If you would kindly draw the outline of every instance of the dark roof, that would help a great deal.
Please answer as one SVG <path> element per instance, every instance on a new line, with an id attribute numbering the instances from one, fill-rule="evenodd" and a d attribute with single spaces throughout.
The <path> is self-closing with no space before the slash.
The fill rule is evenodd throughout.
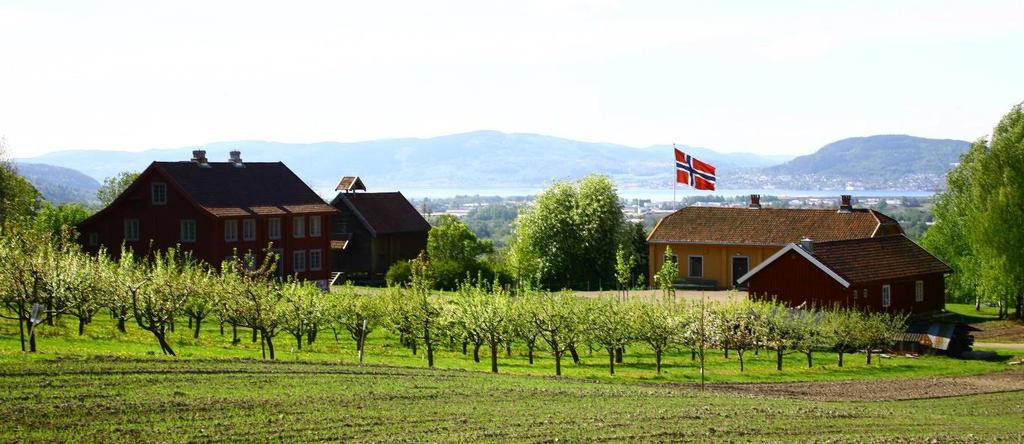
<path id="1" fill-rule="evenodd" d="M 648 242 L 753 245 L 785 245 L 792 242 L 798 242 L 805 237 L 818 241 L 842 240 L 903 233 L 897 221 L 877 211 L 866 209 L 853 209 L 847 212 L 825 209 L 796 209 L 704 207 L 691 206 L 679 210 L 663 218 L 648 237 Z"/>
<path id="2" fill-rule="evenodd" d="M 881 281 L 888 281 L 934 274 L 944 274 L 954 272 L 951 268 L 904 235 L 899 235 L 815 243 L 810 253 L 799 244 L 791 243 L 762 262 L 737 280 L 742 283 L 766 269 L 770 264 L 789 253 L 803 257 L 844 286 Z"/>
<path id="3" fill-rule="evenodd" d="M 206 168 L 189 161 L 175 162 L 154 162 L 153 167 L 167 175 L 185 193 L 194 201 L 213 215 L 223 217 L 244 216 L 258 214 L 288 214 L 331 213 L 336 211 L 281 162 L 246 162 L 243 167 L 237 167 L 231 162 L 210 162 Z"/>
<path id="4" fill-rule="evenodd" d="M 382 192 L 380 193 L 339 193 L 331 203 L 335 207 L 340 208 L 344 205 L 351 210 L 366 226 L 374 234 L 418 232 L 426 232 L 430 231 L 430 225 L 400 192 Z"/>
<path id="5" fill-rule="evenodd" d="M 940 273 L 952 273 L 952 269 L 906 236 L 901 235 L 841 241 L 814 243 L 813 256 L 851 283 L 859 283 L 910 277 Z"/>

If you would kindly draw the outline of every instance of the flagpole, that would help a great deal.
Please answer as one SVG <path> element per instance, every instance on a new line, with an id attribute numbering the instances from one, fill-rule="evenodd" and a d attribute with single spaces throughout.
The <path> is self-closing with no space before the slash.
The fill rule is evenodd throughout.
<path id="1" fill-rule="evenodd" d="M 675 160 L 674 162 L 675 156 L 676 145 L 673 141 L 672 147 L 673 145 L 673 172 L 671 176 L 673 184 L 673 210 L 677 209 L 676 208 L 676 193 L 677 181 L 676 177 L 677 173 L 676 172 L 677 170 L 675 164 Z"/>

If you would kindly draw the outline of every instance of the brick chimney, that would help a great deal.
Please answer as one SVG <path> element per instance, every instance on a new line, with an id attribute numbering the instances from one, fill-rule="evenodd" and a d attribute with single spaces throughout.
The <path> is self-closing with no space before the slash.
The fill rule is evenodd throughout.
<path id="1" fill-rule="evenodd" d="M 761 207 L 760 201 L 761 195 L 757 194 L 751 194 L 750 197 L 750 204 L 749 202 L 748 208 L 753 209 L 760 209 Z"/>
<path id="2" fill-rule="evenodd" d="M 840 213 L 847 213 L 851 212 L 852 208 L 852 202 L 851 204 L 852 199 L 851 195 L 841 195 L 841 204 L 838 211 Z"/>
<path id="3" fill-rule="evenodd" d="M 209 166 L 205 150 L 193 150 L 192 153 L 193 156 L 191 160 L 192 162 L 197 164 L 201 167 L 205 167 L 208 168 Z"/>
<path id="4" fill-rule="evenodd" d="M 241 152 L 237 150 L 234 150 L 229 153 L 230 154 L 229 161 L 237 168 L 243 168 L 244 166 L 241 157 Z"/>

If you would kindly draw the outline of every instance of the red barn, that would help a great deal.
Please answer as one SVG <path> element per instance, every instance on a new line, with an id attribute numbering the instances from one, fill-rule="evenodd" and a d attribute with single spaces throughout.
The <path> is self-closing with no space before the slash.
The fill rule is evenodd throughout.
<path id="1" fill-rule="evenodd" d="M 774 299 L 791 306 L 803 304 L 820 307 L 854 307 L 877 311 L 894 311 L 918 313 L 935 312 L 944 308 L 944 275 L 953 271 L 950 267 L 936 258 L 904 235 L 898 235 L 815 243 L 807 238 L 799 244 L 791 243 L 740 278 L 739 282 L 748 284 L 749 295 L 753 299 Z"/>
<path id="2" fill-rule="evenodd" d="M 123 192 L 109 205 L 78 225 L 81 241 L 88 251 L 96 252 L 102 245 L 112 252 L 119 252 L 122 242 L 139 254 L 148 254 L 151 246 L 157 250 L 179 245 L 199 259 L 215 265 L 237 253 L 260 253 L 271 243 L 280 257 L 279 274 L 326 283 L 331 272 L 330 237 L 331 217 L 338 213 L 281 162 L 243 162 L 238 151 L 233 151 L 228 162 L 207 162 L 205 151 L 197 150 L 190 161 L 154 162 Z"/>

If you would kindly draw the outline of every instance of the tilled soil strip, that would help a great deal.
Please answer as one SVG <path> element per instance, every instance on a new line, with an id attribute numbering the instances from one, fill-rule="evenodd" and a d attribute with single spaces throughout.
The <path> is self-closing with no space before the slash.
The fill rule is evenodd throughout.
<path id="1" fill-rule="evenodd" d="M 713 391 L 760 396 L 826 401 L 868 401 L 901 400 L 943 397 L 1024 390 L 1024 371 L 1007 371 L 996 373 L 970 376 L 851 381 L 811 382 L 714 384 L 708 387 Z"/>

